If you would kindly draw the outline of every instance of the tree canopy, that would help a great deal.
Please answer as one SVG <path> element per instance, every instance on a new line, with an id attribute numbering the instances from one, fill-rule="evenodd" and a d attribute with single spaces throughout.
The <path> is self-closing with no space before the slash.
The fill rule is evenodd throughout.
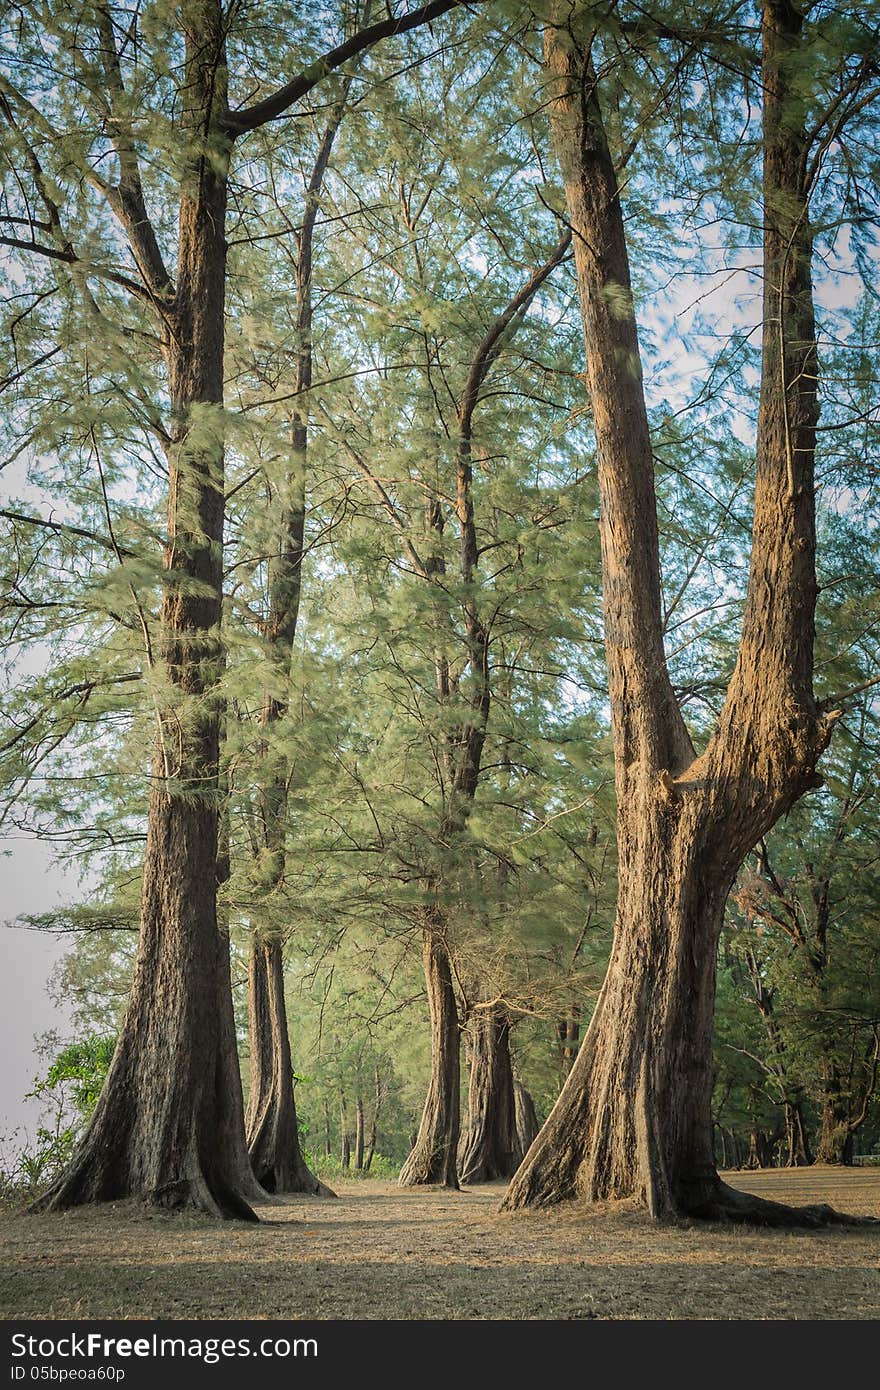
<path id="1" fill-rule="evenodd" d="M 76 1001 L 81 1038 L 119 1038 L 100 1099 L 83 1114 L 83 1141 L 45 1200 L 61 1204 L 128 1194 L 245 1216 L 264 1187 L 312 1189 L 327 1153 L 383 1156 L 415 1183 L 515 1174 L 509 1203 L 637 1194 L 655 1213 L 736 1214 L 708 1181 L 717 1163 L 844 1161 L 880 1140 L 876 762 L 878 745 L 877 272 L 878 9 L 819 0 L 597 6 L 590 0 L 406 4 L 70 3 L 2 7 L 0 271 L 3 286 L 0 811 L 4 831 L 50 838 L 88 874 L 84 900 L 29 924 L 73 935 L 55 988 Z M 548 1122 L 535 1146 L 516 1135 L 516 1087 Z M 471 1103 L 458 1066 L 465 1039 Z"/>

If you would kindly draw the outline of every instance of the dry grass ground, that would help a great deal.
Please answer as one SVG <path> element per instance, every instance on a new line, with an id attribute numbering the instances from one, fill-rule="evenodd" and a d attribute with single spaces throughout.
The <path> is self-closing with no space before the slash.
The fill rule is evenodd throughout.
<path id="1" fill-rule="evenodd" d="M 655 1227 L 643 1213 L 616 1207 L 499 1215 L 500 1187 L 476 1188 L 460 1195 L 368 1181 L 339 1183 L 340 1199 L 291 1199 L 264 1209 L 262 1225 L 216 1224 L 202 1217 L 151 1213 L 128 1204 L 43 1216 L 13 1211 L 0 1217 L 0 1311 L 5 1318 L 182 1318 L 681 1319 L 877 1319 L 880 1315 L 880 1231 L 862 1227 L 791 1233 L 719 1226 Z M 880 1217 L 880 1170 L 812 1170 L 731 1175 L 742 1189 L 798 1204 L 823 1200 L 851 1213 Z"/>

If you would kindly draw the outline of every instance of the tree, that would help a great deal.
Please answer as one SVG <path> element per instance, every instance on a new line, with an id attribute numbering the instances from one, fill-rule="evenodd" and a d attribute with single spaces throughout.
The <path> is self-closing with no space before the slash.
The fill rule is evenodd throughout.
<path id="1" fill-rule="evenodd" d="M 866 763 L 872 721 L 867 698 L 862 694 L 829 759 L 827 785 L 808 816 L 794 813 L 784 835 L 775 834 L 759 844 L 753 872 L 744 874 L 734 896 L 738 915 L 731 941 L 746 968 L 770 1042 L 766 1067 L 782 1089 L 790 1161 L 811 1162 L 811 1145 L 801 1135 L 808 1098 L 819 1115 L 813 1150 L 817 1163 L 848 1163 L 853 1155 L 856 1135 L 869 1118 L 876 1093 L 880 1052 L 880 1002 L 874 989 L 880 945 L 875 928 L 874 781 Z"/>
<path id="2" fill-rule="evenodd" d="M 503 1010 L 490 1006 L 476 1008 L 471 1018 L 468 1105 L 468 1124 L 463 1134 L 459 1154 L 460 1180 L 466 1184 L 510 1177 L 516 1170 L 524 1155 L 517 1123 L 517 1107 L 509 1040 L 511 1024 Z M 525 1111 L 521 1108 L 520 1117 L 527 1126 Z"/>
<path id="3" fill-rule="evenodd" d="M 259 795 L 259 851 L 265 862 L 254 866 L 259 888 L 270 895 L 284 879 L 288 825 L 287 803 L 291 769 L 283 750 L 270 742 L 285 717 L 302 588 L 305 534 L 309 392 L 312 382 L 312 282 L 313 236 L 321 190 L 351 84 L 350 74 L 343 79 L 340 94 L 319 141 L 317 155 L 305 188 L 301 222 L 294 234 L 295 336 L 293 368 L 290 470 L 279 487 L 280 519 L 267 576 L 268 597 L 266 621 L 260 625 L 268 648 L 272 683 L 263 693 L 259 722 L 266 738 L 262 751 L 269 770 Z M 249 1020 L 251 1067 L 246 1122 L 249 1155 L 258 1180 L 270 1192 L 300 1191 L 326 1196 L 334 1194 L 312 1174 L 302 1155 L 298 1130 L 291 1051 L 284 990 L 283 935 L 264 926 L 251 930 Z"/>
<path id="4" fill-rule="evenodd" d="M 142 50 L 126 17 L 104 4 L 85 3 L 52 16 L 56 52 L 75 54 L 96 134 L 77 151 L 75 138 L 62 139 L 29 96 L 3 77 L 2 94 L 8 120 L 25 148 L 31 185 L 24 210 L 7 215 L 8 226 L 30 228 L 30 239 L 5 233 L 4 245 L 67 265 L 87 298 L 90 278 L 120 285 L 148 311 L 160 336 L 168 400 L 168 514 L 158 638 L 154 650 L 158 689 L 155 749 L 143 873 L 140 934 L 134 978 L 114 1060 L 88 1130 L 68 1169 L 47 1194 L 43 1206 L 58 1207 L 131 1195 L 169 1206 L 196 1206 L 211 1213 L 255 1219 L 250 1203 L 262 1196 L 248 1161 L 230 991 L 228 942 L 217 926 L 217 882 L 222 652 L 220 637 L 224 507 L 224 353 L 227 244 L 225 234 L 231 157 L 236 140 L 289 112 L 321 79 L 380 40 L 422 24 L 452 8 L 456 0 L 437 0 L 417 11 L 366 27 L 248 107 L 230 108 L 227 51 L 235 8 L 226 13 L 218 0 L 189 0 L 181 6 L 179 32 L 153 35 L 150 55 L 166 111 L 155 112 L 142 80 Z M 131 275 L 95 267 L 94 257 L 76 252 L 64 226 L 54 178 L 69 190 L 84 180 L 101 201 L 92 226 L 114 217 L 133 265 Z M 169 218 L 151 219 L 144 191 L 140 102 L 149 141 L 170 137 L 178 173 L 175 275 L 161 248 Z M 29 29 L 21 71 L 34 77 L 34 98 L 40 99 L 42 52 Z M 37 145 L 42 143 L 61 166 L 46 172 Z M 113 160 L 116 182 L 98 171 Z M 169 38 L 178 67 L 166 61 Z M 29 199 L 43 209 L 35 218 Z M 48 241 L 36 241 L 37 225 Z"/>
<path id="5" fill-rule="evenodd" d="M 722 1167 L 761 1166 L 774 1162 L 797 1167 L 811 1162 L 807 1099 L 781 1022 L 777 992 L 769 980 L 765 960 L 759 950 L 743 944 L 731 930 L 732 922 L 728 920 L 720 954 L 715 1013 L 713 1117 Z M 744 1159 L 744 1145 L 748 1146 L 748 1158 Z"/>
<path id="6" fill-rule="evenodd" d="M 618 806 L 618 900 L 614 943 L 605 984 L 586 1036 L 558 1102 L 507 1193 L 506 1207 L 544 1204 L 579 1195 L 591 1200 L 636 1196 L 656 1218 L 678 1214 L 775 1222 L 821 1219 L 818 1211 L 797 1212 L 735 1193 L 718 1179 L 713 1151 L 711 1050 L 716 951 L 727 896 L 744 857 L 788 808 L 821 780 L 816 770 L 839 712 L 819 709 L 812 690 L 815 581 L 814 465 L 818 368 L 812 289 L 812 232 L 809 214 L 812 133 L 807 129 L 810 58 L 802 15 L 785 0 L 764 0 L 761 31 L 764 305 L 751 564 L 738 654 L 721 713 L 704 751 L 697 756 L 671 684 L 663 643 L 653 455 L 643 388 L 618 172 L 609 146 L 602 101 L 606 83 L 595 8 L 553 4 L 545 33 L 545 55 L 555 141 L 573 230 L 602 502 L 603 593 Z"/>
<path id="7" fill-rule="evenodd" d="M 539 489 L 514 471 L 532 465 L 506 459 L 508 441 L 518 442 L 499 406 L 487 423 L 482 405 L 489 396 L 517 395 L 535 366 L 515 371 L 527 313 L 568 249 L 567 231 L 547 258 L 545 209 L 531 209 L 525 235 L 512 217 L 515 259 L 486 232 L 483 205 L 506 194 L 514 159 L 507 149 L 475 211 L 464 198 L 474 176 L 460 153 L 459 138 L 448 138 L 436 167 L 434 124 L 417 81 L 396 90 L 385 139 L 393 152 L 402 125 L 407 155 L 378 172 L 368 167 L 357 192 L 392 225 L 381 242 L 373 234 L 367 247 L 381 268 L 369 280 L 359 275 L 364 335 L 387 378 L 350 387 L 351 404 L 322 409 L 322 422 L 351 464 L 361 509 L 374 523 L 354 532 L 362 552 L 339 542 L 337 560 L 356 564 L 362 624 L 346 619 L 358 654 L 372 640 L 386 655 L 359 719 L 376 727 L 391 687 L 397 696 L 368 803 L 375 824 L 356 837 L 372 845 L 379 883 L 384 853 L 390 879 L 403 883 L 422 946 L 435 1047 L 419 1138 L 403 1169 L 400 1181 L 456 1183 L 460 1035 L 456 959 L 482 910 L 459 891 L 477 849 L 467 829 L 481 777 L 495 681 L 502 679 L 506 633 L 515 629 L 517 604 L 536 577 L 522 566 L 520 506 L 538 538 L 545 514 Z M 440 107 L 466 86 L 460 68 L 423 82 Z M 389 745 L 401 762 L 400 825 L 389 797 Z M 411 378 L 390 375 L 401 367 L 399 343 L 413 344 Z M 491 254 L 498 265 L 494 275 L 480 280 L 472 264 Z M 505 102 L 493 116 L 502 131 L 509 123 Z M 460 141 L 472 155 L 474 138 L 466 127 Z M 553 506 L 546 508 L 546 526 L 560 525 Z M 425 256 L 423 243 L 443 248 L 432 260 Z M 465 207 L 450 219 L 445 204 Z M 364 356 L 363 338 L 354 364 Z"/>
<path id="8" fill-rule="evenodd" d="M 831 790 L 798 812 L 840 709 L 873 690 L 870 590 L 829 564 L 828 534 L 848 488 L 867 509 L 876 394 L 871 307 L 847 308 L 838 333 L 823 300 L 839 252 L 867 280 L 877 211 L 862 182 L 874 128 L 876 14 L 765 0 L 762 42 L 740 8 L 553 1 L 541 90 L 531 81 L 532 18 L 515 12 L 510 44 L 462 12 L 447 43 L 375 44 L 453 8 L 438 4 L 372 24 L 364 9 L 346 10 L 349 40 L 328 49 L 328 13 L 200 2 L 128 12 L 84 1 L 13 13 L 18 51 L 0 76 L 6 159 L 0 215 L 10 301 L 0 337 L 3 455 L 27 462 L 25 494 L 3 508 L 1 652 L 28 673 L 2 713 L 0 816 L 101 856 L 102 886 L 93 904 L 46 918 L 82 933 L 66 978 L 122 1038 L 84 1144 L 50 1203 L 128 1194 L 247 1217 L 260 1186 L 315 1188 L 297 1124 L 368 1166 L 370 1149 L 398 1163 L 426 1092 L 403 1180 L 455 1184 L 503 1174 L 528 1150 L 509 1203 L 635 1194 L 655 1212 L 791 1219 L 723 1189 L 714 1170 L 710 1055 L 718 933 L 732 884 L 754 904 L 731 921 L 715 1092 L 716 1133 L 740 1157 L 775 1157 L 787 1113 L 793 1150 L 821 1100 L 816 1033 L 828 1058 L 829 1131 L 874 1122 L 876 1065 L 870 828 L 847 811 L 839 845 Z M 684 379 L 685 330 L 633 305 L 712 260 L 700 223 L 726 230 L 714 261 L 739 265 L 764 243 L 761 404 L 754 337 L 740 317 L 695 390 Z M 251 1087 L 246 1117 L 238 1072 L 246 954 L 251 953 Z M 459 1140 L 461 1027 L 470 1040 L 469 1118 Z M 567 188 L 561 199 L 541 157 L 550 118 Z M 770 918 L 790 905 L 799 927 L 815 914 L 808 952 Z M 813 655 L 817 494 L 824 639 Z M 605 985 L 593 1009 L 614 890 L 618 925 Z M 597 479 L 601 499 L 605 641 L 598 612 Z M 117 1020 L 139 917 L 137 962 L 125 1020 Z M 833 597 L 845 593 L 865 622 L 837 624 Z M 834 874 L 854 862 L 860 890 L 843 895 Z M 877 740 L 843 716 L 835 739 Z M 855 568 L 877 567 L 866 548 L 847 543 Z M 541 1136 L 523 1082 L 544 1116 L 565 1084 Z M 235 84 L 258 84 L 238 111 Z M 588 396 L 577 338 L 584 319 Z M 617 814 L 618 882 L 609 826 Z"/>

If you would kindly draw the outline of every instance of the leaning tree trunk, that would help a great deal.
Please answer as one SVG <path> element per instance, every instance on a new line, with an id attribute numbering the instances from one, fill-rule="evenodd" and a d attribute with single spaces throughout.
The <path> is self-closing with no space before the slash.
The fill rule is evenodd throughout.
<path id="1" fill-rule="evenodd" d="M 253 1177 L 246 1150 L 229 976 L 228 942 L 217 919 L 218 773 L 223 656 L 219 641 L 224 503 L 222 426 L 228 141 L 214 138 L 226 108 L 226 76 L 223 20 L 217 4 L 182 6 L 185 41 L 184 123 L 193 143 L 180 197 L 176 295 L 165 311 L 168 324 L 166 356 L 173 423 L 169 462 L 169 520 L 160 626 L 162 673 L 174 693 L 173 709 L 159 711 L 142 885 L 141 924 L 133 982 L 117 1048 L 92 1120 L 68 1167 L 41 1201 L 49 1208 L 131 1197 L 170 1207 L 195 1207 L 213 1214 L 256 1219 L 249 1203 L 263 1196 Z M 114 206 L 132 223 L 145 278 L 160 257 L 144 214 L 135 153 L 122 142 L 121 181 Z M 114 61 L 113 36 L 104 34 L 105 62 Z M 212 152 L 205 154 L 204 129 L 211 130 Z"/>
<path id="2" fill-rule="evenodd" d="M 539 1131 L 539 1127 L 534 1104 L 531 1094 L 520 1081 L 514 1079 L 515 1121 L 516 1125 L 518 1146 L 523 1155 L 527 1154 Z"/>
<path id="3" fill-rule="evenodd" d="M 806 1124 L 801 1100 L 785 1102 L 786 1150 L 786 1167 L 808 1167 L 813 1161 Z"/>
<path id="4" fill-rule="evenodd" d="M 423 957 L 431 1021 L 431 1073 L 428 1093 L 415 1143 L 400 1172 L 399 1183 L 405 1185 L 436 1184 L 459 1189 L 456 1159 L 460 1128 L 460 1042 L 458 1012 L 448 949 L 435 914 L 423 929 Z"/>
<path id="5" fill-rule="evenodd" d="M 306 1163 L 300 1146 L 294 1089 L 294 1081 L 284 999 L 283 953 L 281 943 L 274 940 L 264 944 L 255 937 L 251 940 L 249 1005 L 251 1049 L 251 1076 L 246 1121 L 247 1144 L 254 1173 L 263 1188 L 272 1193 L 298 1192 L 324 1196 L 334 1195 L 312 1172 Z"/>
<path id="6" fill-rule="evenodd" d="M 525 1152 L 520 1146 L 516 1122 L 516 1107 L 509 1045 L 510 1019 L 498 1009 L 478 1009 L 470 1020 L 470 1070 L 468 1100 L 468 1124 L 459 1145 L 458 1164 L 460 1182 L 467 1185 L 513 1176 Z"/>
<path id="7" fill-rule="evenodd" d="M 807 788 L 818 783 L 814 768 L 831 734 L 831 721 L 820 719 L 812 694 L 815 551 L 813 462 L 817 405 L 809 223 L 800 169 L 804 145 L 802 121 L 792 112 L 791 69 L 800 74 L 800 17 L 785 0 L 766 0 L 763 19 L 764 165 L 764 330 L 751 571 L 738 658 L 721 716 L 703 756 L 696 757 L 671 685 L 664 650 L 653 460 L 641 374 L 620 194 L 602 120 L 589 37 L 582 47 L 570 26 L 550 22 L 545 32 L 554 136 L 562 167 L 574 242 L 598 460 L 605 628 L 617 789 L 618 899 L 613 947 L 604 986 L 580 1051 L 550 1116 L 510 1186 L 505 1206 L 636 1197 L 655 1217 L 685 1215 L 776 1222 L 824 1220 L 819 1208 L 799 1212 L 740 1194 L 721 1183 L 715 1168 L 711 1108 L 715 961 L 726 898 L 746 853 Z"/>

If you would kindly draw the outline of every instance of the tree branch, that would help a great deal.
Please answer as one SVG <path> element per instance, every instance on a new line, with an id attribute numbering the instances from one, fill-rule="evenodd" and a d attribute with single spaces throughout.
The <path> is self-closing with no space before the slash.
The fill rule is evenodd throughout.
<path id="1" fill-rule="evenodd" d="M 51 704 L 47 704 L 10 738 L 0 745 L 0 754 L 7 752 L 22 740 L 49 712 L 53 705 L 63 700 L 80 697 L 80 703 L 84 704 L 96 688 L 112 686 L 142 680 L 141 672 L 136 672 L 117 676 L 90 680 L 78 683 L 69 687 L 52 697 Z"/>
<path id="2" fill-rule="evenodd" d="M 346 439 L 342 438 L 340 442 L 351 460 L 364 478 L 372 487 L 399 537 L 405 553 L 416 573 L 423 579 L 430 579 L 430 573 L 420 557 L 408 535 L 405 525 L 391 498 L 381 482 L 371 471 L 362 458 Z"/>
<path id="3" fill-rule="evenodd" d="M 137 297 L 152 303 L 154 299 L 144 287 L 128 277 L 107 267 L 96 265 L 82 258 L 69 246 L 63 249 L 52 247 L 35 241 L 0 235 L 0 244 L 47 258 L 82 267 L 87 275 L 95 275 L 118 285 Z"/>
<path id="4" fill-rule="evenodd" d="M 270 96 L 246 108 L 229 113 L 224 123 L 226 132 L 234 139 L 239 135 L 257 128 L 283 115 L 323 79 L 346 62 L 385 38 L 395 36 L 427 23 L 462 4 L 464 0 L 432 0 L 432 2 L 407 15 L 389 18 L 369 26 L 322 56 Z"/>
<path id="5" fill-rule="evenodd" d="M 97 24 L 101 49 L 101 56 L 110 97 L 108 124 L 112 132 L 114 147 L 119 162 L 120 180 L 117 187 L 105 185 L 104 192 L 110 206 L 123 228 L 139 271 L 152 297 L 167 307 L 174 294 L 174 288 L 160 249 L 153 225 L 146 208 L 138 160 L 134 145 L 130 116 L 120 113 L 120 107 L 126 95 L 118 52 L 116 48 L 111 15 L 108 6 L 98 6 Z"/>
<path id="6" fill-rule="evenodd" d="M 21 524 L 43 528 L 61 534 L 70 534 L 90 540 L 115 554 L 117 558 L 132 558 L 135 552 L 119 547 L 115 541 L 85 528 L 23 513 L 2 509 L 0 513 L 0 518 Z"/>
<path id="7" fill-rule="evenodd" d="M 459 425 L 462 436 L 470 438 L 473 412 L 478 402 L 480 390 L 501 349 L 501 338 L 518 313 L 528 307 L 538 290 L 551 273 L 562 261 L 572 242 L 572 233 L 569 228 L 563 235 L 549 258 L 529 279 L 514 296 L 504 310 L 497 316 L 482 341 L 472 361 L 459 409 Z"/>

